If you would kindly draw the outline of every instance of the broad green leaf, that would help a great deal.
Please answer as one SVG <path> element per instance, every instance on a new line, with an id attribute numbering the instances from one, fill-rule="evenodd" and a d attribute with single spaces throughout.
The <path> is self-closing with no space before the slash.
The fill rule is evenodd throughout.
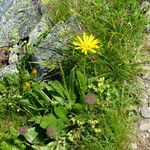
<path id="1" fill-rule="evenodd" d="M 79 111 L 83 110 L 83 105 L 80 104 L 80 103 L 75 103 L 73 106 L 73 108 L 75 111 Z"/>
<path id="2" fill-rule="evenodd" d="M 53 81 L 49 82 L 49 83 L 53 88 L 56 92 L 60 94 L 60 96 L 64 97 L 64 93 L 65 89 L 64 88 L 59 81 Z"/>
<path id="3" fill-rule="evenodd" d="M 35 122 L 36 124 L 40 124 L 41 120 L 42 120 L 42 116 L 36 116 L 31 118 L 27 121 L 31 122 Z"/>
<path id="4" fill-rule="evenodd" d="M 74 91 L 75 81 L 75 74 L 74 67 L 71 71 L 69 79 L 69 87 L 68 88 L 69 94 L 71 98 L 72 102 L 75 102 L 75 95 Z"/>
<path id="5" fill-rule="evenodd" d="M 53 91 L 53 88 L 49 85 L 46 83 L 41 83 L 42 87 L 46 88 L 48 91 Z"/>
<path id="6" fill-rule="evenodd" d="M 77 81 L 79 88 L 78 86 L 78 90 L 82 91 L 82 93 L 85 93 L 87 88 L 87 79 L 86 75 L 82 74 L 78 69 L 76 72 L 77 77 Z"/>
<path id="7" fill-rule="evenodd" d="M 31 127 L 33 128 L 29 128 L 28 131 L 24 136 L 28 142 L 32 143 L 37 136 L 39 134 L 35 131 L 35 127 Z"/>
<path id="8" fill-rule="evenodd" d="M 57 119 L 56 119 L 54 115 L 50 114 L 51 115 L 44 116 L 41 121 L 40 126 L 45 129 L 49 126 L 52 125 L 54 127 L 55 127 Z"/>
<path id="9" fill-rule="evenodd" d="M 35 149 L 33 150 L 56 150 L 57 142 L 51 142 L 45 146 L 38 146 L 34 145 L 31 147 Z"/>
<path id="10" fill-rule="evenodd" d="M 20 150 L 18 148 L 13 145 L 7 143 L 3 141 L 4 142 L 0 143 L 0 149 L 3 150 Z"/>
<path id="11" fill-rule="evenodd" d="M 42 91 L 40 87 L 38 87 L 35 85 L 34 87 L 33 85 L 33 90 L 42 96 L 43 99 L 49 102 L 53 102 L 51 100 L 47 95 L 48 94 L 46 94 Z"/>
<path id="12" fill-rule="evenodd" d="M 59 96 L 52 95 L 55 100 L 61 104 L 64 104 L 64 98 L 63 98 Z"/>
<path id="13" fill-rule="evenodd" d="M 58 106 L 54 108 L 54 110 L 57 116 L 61 118 L 64 117 L 66 117 L 68 113 L 68 109 L 64 106 Z"/>
<path id="14" fill-rule="evenodd" d="M 6 89 L 3 83 L 0 83 L 0 91 L 5 90 Z"/>

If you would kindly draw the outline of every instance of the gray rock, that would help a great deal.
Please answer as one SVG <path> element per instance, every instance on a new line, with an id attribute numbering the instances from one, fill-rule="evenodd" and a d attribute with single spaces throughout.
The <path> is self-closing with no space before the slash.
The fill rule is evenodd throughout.
<path id="1" fill-rule="evenodd" d="M 149 22 L 150 18 L 150 8 L 146 13 L 147 18 L 147 22 Z"/>
<path id="2" fill-rule="evenodd" d="M 148 7 L 149 5 L 150 7 L 150 3 L 147 1 L 143 1 L 141 5 L 141 8 L 142 10 Z"/>
<path id="3" fill-rule="evenodd" d="M 142 107 L 141 109 L 141 113 L 142 117 L 149 119 L 150 117 L 150 107 Z"/>
<path id="4" fill-rule="evenodd" d="M 34 52 L 33 59 L 34 62 L 39 62 L 37 63 L 41 64 L 41 62 L 47 61 L 54 55 L 58 57 L 59 58 L 63 55 L 61 51 L 61 49 L 69 49 L 68 45 L 69 41 L 72 37 L 73 34 L 77 34 L 81 33 L 81 30 L 79 25 L 77 21 L 74 17 L 71 17 L 68 21 L 64 22 L 59 22 L 51 31 L 43 41 L 39 44 Z M 43 73 L 43 71 L 45 68 L 44 66 L 40 65 L 40 69 Z"/>
<path id="5" fill-rule="evenodd" d="M 41 39 L 39 38 L 43 35 L 44 37 L 47 33 L 48 34 L 49 31 L 52 27 L 52 23 L 49 18 L 48 18 L 45 16 L 43 16 L 40 21 L 31 32 L 29 35 L 29 44 L 34 45 L 38 45 L 38 43 L 39 43 Z"/>
<path id="6" fill-rule="evenodd" d="M 1 0 L 0 3 L 0 47 L 6 46 L 7 45 L 16 43 L 19 39 L 22 39 L 28 37 L 31 31 L 39 21 L 41 17 L 39 13 L 35 8 L 34 1 L 36 0 Z"/>
<path id="7" fill-rule="evenodd" d="M 145 74 L 142 78 L 146 80 L 149 80 L 150 82 L 150 73 L 146 73 L 148 74 Z M 149 65 L 149 69 L 150 71 L 150 67 Z"/>
<path id="8" fill-rule="evenodd" d="M 52 23 L 50 19 L 43 16 L 41 11 L 40 4 L 40 0 L 1 0 L 0 3 L 0 47 L 2 47 L 12 45 L 12 46 L 17 44 L 16 43 L 22 39 L 29 37 L 29 41 L 28 45 L 32 47 L 34 49 L 33 58 L 32 57 L 34 63 L 38 64 L 37 67 L 38 71 L 40 70 L 43 74 L 43 70 L 47 71 L 47 67 L 42 66 L 41 63 L 44 61 L 49 61 L 54 54 L 59 60 L 63 55 L 60 49 L 69 49 L 68 45 L 69 41 L 72 37 L 73 34 L 77 34 L 81 33 L 81 29 L 80 26 L 77 21 L 74 17 L 72 17 L 65 22 L 59 22 L 56 26 L 52 28 Z M 8 72 L 17 72 L 17 70 L 16 63 L 18 59 L 18 55 L 17 53 L 21 51 L 11 51 L 9 58 L 8 66 L 5 67 L 0 70 L 0 76 Z"/>
<path id="9" fill-rule="evenodd" d="M 139 127 L 140 131 L 146 131 L 150 130 L 150 120 L 148 119 L 146 120 L 142 120 Z"/>
<path id="10" fill-rule="evenodd" d="M 130 147 L 131 147 L 132 150 L 138 150 L 137 144 L 136 143 L 132 143 Z"/>
<path id="11" fill-rule="evenodd" d="M 8 61 L 10 65 L 13 65 L 17 63 L 18 61 L 18 56 L 19 54 L 18 47 L 13 46 L 15 47 L 11 49 L 10 48 L 9 60 L 10 61 Z"/>
<path id="12" fill-rule="evenodd" d="M 39 21 L 41 17 L 42 14 L 40 10 L 40 3 L 36 3 L 40 1 L 38 0 L 1 0 L 0 3 L 0 46 L 3 50 L 3 47 L 7 47 L 15 45 L 18 41 L 25 38 L 29 36 L 30 33 Z M 8 65 L 4 67 L 1 67 L 0 72 L 0 77 L 1 79 L 3 75 L 9 73 L 14 73 L 18 72 L 16 65 L 16 63 L 18 60 L 18 49 L 15 48 L 15 50 L 10 50 Z"/>

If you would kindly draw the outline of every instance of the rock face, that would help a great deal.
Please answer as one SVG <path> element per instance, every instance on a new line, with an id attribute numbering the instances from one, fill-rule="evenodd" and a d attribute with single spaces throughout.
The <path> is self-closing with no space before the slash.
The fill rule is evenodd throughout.
<path id="1" fill-rule="evenodd" d="M 70 17 L 66 22 L 60 22 L 55 26 L 52 28 L 51 32 L 48 33 L 45 39 L 38 44 L 37 44 L 36 49 L 34 52 L 33 57 L 33 61 L 38 62 L 39 62 L 40 65 L 42 62 L 49 61 L 52 56 L 54 55 L 61 58 L 62 54 L 60 50 L 61 49 L 68 49 L 67 43 L 69 42 L 69 38 L 70 39 L 72 34 L 78 34 L 82 31 L 81 30 L 75 18 L 74 17 Z M 46 67 L 39 65 L 38 68 L 39 71 L 42 72 L 46 70 Z M 34 38 L 30 38 L 30 40 L 31 44 L 33 40 L 32 39 Z M 36 43 L 34 39 L 34 43 L 32 44 L 38 43 L 37 41 Z M 45 28 L 47 29 L 46 25 Z M 33 37 L 35 38 L 35 36 Z"/>
<path id="2" fill-rule="evenodd" d="M 52 22 L 51 23 L 51 18 L 48 18 L 44 15 L 42 15 L 42 10 L 44 14 L 44 10 L 42 9 L 42 5 L 40 0 L 0 0 L 0 50 L 6 47 L 12 47 L 12 52 L 9 52 L 9 57 L 6 57 L 6 53 L 1 53 L 0 62 L 3 62 L 3 58 L 5 58 L 5 64 L 0 66 L 0 78 L 3 73 L 12 72 L 17 72 L 16 61 L 17 63 L 18 55 L 19 51 L 17 47 L 13 47 L 21 41 L 28 39 L 29 44 L 34 50 L 33 57 L 33 61 L 37 63 L 36 67 L 42 74 L 45 69 L 47 72 L 47 68 L 41 65 L 41 62 L 49 60 L 53 55 L 57 55 L 57 57 L 62 56 L 60 49 L 67 49 L 67 45 L 70 39 L 72 34 L 77 34 L 81 33 L 80 25 L 79 25 L 74 17 L 69 18 L 66 22 L 60 22 L 54 26 Z M 14 59 L 15 57 L 15 61 L 11 61 Z"/>
<path id="3" fill-rule="evenodd" d="M 2 74 L 4 72 L 15 72 L 18 70 L 17 69 L 14 64 L 10 61 L 8 60 L 11 60 L 11 56 L 10 54 L 10 58 L 6 60 L 6 53 L 4 49 L 7 47 L 15 45 L 20 39 L 23 39 L 29 36 L 30 33 L 39 21 L 41 17 L 40 6 L 37 2 L 39 1 L 37 0 L 1 0 L 0 3 L 0 50 L 4 51 L 2 52 L 4 53 L 0 52 L 1 56 L 0 59 L 1 65 L 0 70 L 0 74 Z M 8 66 L 5 68 L 3 68 L 6 64 L 3 61 L 5 57 L 5 62 L 8 62 Z"/>
<path id="4" fill-rule="evenodd" d="M 35 8 L 33 1 L 29 0 L 1 0 L 0 5 L 0 47 L 7 46 L 9 45 L 7 44 L 13 44 L 19 40 L 25 38 L 29 36 L 29 34 L 35 26 L 39 21 L 41 17 L 39 13 L 39 12 L 36 11 Z"/>

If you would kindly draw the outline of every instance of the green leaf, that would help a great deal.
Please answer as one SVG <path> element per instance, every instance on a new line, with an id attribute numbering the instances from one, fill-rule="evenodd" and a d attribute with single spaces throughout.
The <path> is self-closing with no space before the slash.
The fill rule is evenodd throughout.
<path id="1" fill-rule="evenodd" d="M 0 91 L 5 90 L 6 89 L 3 83 L 0 83 Z"/>
<path id="2" fill-rule="evenodd" d="M 24 136 L 28 142 L 32 143 L 37 136 L 39 134 L 35 131 L 35 127 L 31 127 L 33 128 L 29 128 L 28 131 Z"/>
<path id="3" fill-rule="evenodd" d="M 68 89 L 70 97 L 72 98 L 72 102 L 75 102 L 75 95 L 74 91 L 75 81 L 75 74 L 74 67 L 71 71 L 69 79 L 69 85 Z"/>
<path id="4" fill-rule="evenodd" d="M 57 106 L 59 107 L 55 107 L 54 110 L 57 116 L 61 118 L 64 117 L 66 117 L 69 111 L 68 110 L 65 106 Z"/>
<path id="5" fill-rule="evenodd" d="M 81 89 L 85 91 L 87 87 L 87 79 L 86 75 L 83 74 L 78 70 L 77 69 L 76 73 L 79 85 Z"/>
<path id="6" fill-rule="evenodd" d="M 4 142 L 0 143 L 0 149 L 3 150 L 20 150 L 18 148 L 13 145 L 7 143 L 3 141 Z"/>
<path id="7" fill-rule="evenodd" d="M 45 146 L 38 146 L 34 145 L 31 147 L 35 149 L 33 150 L 56 150 L 57 142 L 51 142 Z"/>
<path id="8" fill-rule="evenodd" d="M 20 77 L 16 74 L 7 74 L 6 76 L 5 74 L 4 81 L 6 81 L 9 85 L 14 84 L 12 85 L 17 84 L 18 84 L 19 78 Z"/>
<path id="9" fill-rule="evenodd" d="M 42 98 L 48 102 L 52 102 L 51 99 L 47 96 L 48 95 L 44 93 L 40 87 L 38 87 L 35 85 L 34 87 L 33 85 L 33 90 L 39 94 Z"/>
<path id="10" fill-rule="evenodd" d="M 73 109 L 78 112 L 79 111 L 83 110 L 83 105 L 80 104 L 80 103 L 76 103 L 73 105 Z"/>
<path id="11" fill-rule="evenodd" d="M 44 116 L 41 121 L 40 126 L 45 129 L 49 126 L 51 126 L 51 124 L 53 128 L 54 127 L 56 126 L 56 122 L 57 120 L 54 115 L 50 114 L 51 115 Z"/>
<path id="12" fill-rule="evenodd" d="M 54 99 L 58 102 L 60 103 L 58 104 L 64 104 L 64 98 L 63 98 L 59 96 L 52 95 Z"/>
<path id="13" fill-rule="evenodd" d="M 76 72 L 77 77 L 77 81 L 76 82 L 78 90 L 81 96 L 82 97 L 83 97 L 87 89 L 87 79 L 86 75 L 82 74 L 78 69 Z"/>
<path id="14" fill-rule="evenodd" d="M 27 121 L 31 122 L 35 122 L 36 124 L 40 124 L 41 120 L 42 120 L 42 116 L 36 116 L 32 117 Z"/>
<path id="15" fill-rule="evenodd" d="M 42 87 L 47 89 L 49 91 L 53 91 L 53 88 L 49 85 L 46 83 L 41 83 L 41 85 Z"/>
<path id="16" fill-rule="evenodd" d="M 50 81 L 49 83 L 53 88 L 56 92 L 60 94 L 60 96 L 64 97 L 64 93 L 65 89 L 64 88 L 59 81 Z"/>
<path id="17" fill-rule="evenodd" d="M 86 113 L 81 113 L 76 115 L 75 117 L 78 121 L 79 120 L 85 121 L 89 119 L 89 117 L 88 113 L 84 112 Z"/>

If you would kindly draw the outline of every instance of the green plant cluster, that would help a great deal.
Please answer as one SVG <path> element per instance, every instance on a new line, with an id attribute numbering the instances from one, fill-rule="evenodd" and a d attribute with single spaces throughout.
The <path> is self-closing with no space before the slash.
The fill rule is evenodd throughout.
<path id="1" fill-rule="evenodd" d="M 62 50 L 65 57 L 57 61 L 57 68 L 51 68 L 52 64 L 47 61 L 46 66 L 50 68 L 50 76 L 57 72 L 59 75 L 58 79 L 50 79 L 43 83 L 38 77 L 39 72 L 34 69 L 30 66 L 28 53 L 18 63 L 19 74 L 6 75 L 0 83 L 0 150 L 22 150 L 26 149 L 37 150 L 89 150 L 125 150 L 130 149 L 129 145 L 130 141 L 134 135 L 134 124 L 136 120 L 136 113 L 135 106 L 139 101 L 139 86 L 136 79 L 141 72 L 141 67 L 138 61 L 140 60 L 142 51 L 138 49 L 144 29 L 145 21 L 143 13 L 140 9 L 140 4 L 135 0 L 128 1 L 118 0 L 48 0 L 42 0 L 45 8 L 51 8 L 47 15 L 51 14 L 55 24 L 61 20 L 66 20 L 71 16 L 75 16 L 78 21 L 82 23 L 82 30 L 92 34 L 100 41 L 100 45 L 96 53 L 84 55 L 79 51 L 74 48 L 71 38 L 69 44 L 70 50 Z M 32 45 L 27 45 L 30 56 L 32 49 Z"/>

